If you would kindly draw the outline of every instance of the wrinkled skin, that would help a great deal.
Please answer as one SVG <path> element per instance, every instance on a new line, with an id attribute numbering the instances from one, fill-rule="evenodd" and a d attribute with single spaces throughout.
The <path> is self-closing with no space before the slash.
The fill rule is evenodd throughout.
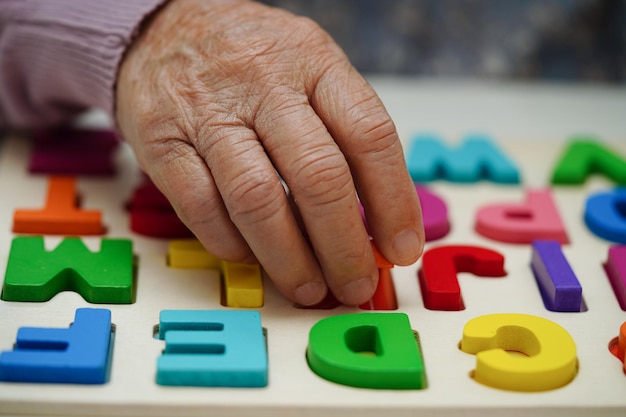
<path id="1" fill-rule="evenodd" d="M 259 262 L 280 291 L 297 303 L 310 306 L 322 300 L 329 288 L 343 304 L 354 305 L 367 301 L 375 290 L 378 278 L 374 256 L 359 213 L 358 198 L 362 201 L 374 241 L 388 260 L 399 265 L 413 264 L 421 254 L 424 240 L 419 202 L 407 171 L 395 126 L 374 91 L 354 69 L 334 41 L 311 20 L 253 2 L 241 0 L 173 0 L 148 21 L 122 62 L 117 86 L 116 121 L 142 167 L 171 202 L 178 215 L 210 252 L 229 261 Z M 290 189 L 288 197 L 280 178 Z"/>

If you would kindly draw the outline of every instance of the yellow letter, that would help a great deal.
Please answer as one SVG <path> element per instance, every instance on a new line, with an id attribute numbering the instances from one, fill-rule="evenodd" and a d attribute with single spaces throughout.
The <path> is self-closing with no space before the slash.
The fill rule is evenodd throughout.
<path id="1" fill-rule="evenodd" d="M 517 391 L 541 391 L 555 389 L 566 385 L 575 377 L 578 367 L 575 343 L 567 331 L 557 324 L 544 318 L 521 314 L 494 314 L 479 317 L 471 320 L 465 326 L 460 347 L 466 353 L 476 354 L 477 362 L 474 377 L 477 382 L 496 388 Z"/>

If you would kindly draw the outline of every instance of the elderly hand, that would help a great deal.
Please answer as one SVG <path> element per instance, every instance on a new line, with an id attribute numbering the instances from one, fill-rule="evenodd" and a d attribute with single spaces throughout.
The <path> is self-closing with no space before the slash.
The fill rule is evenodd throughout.
<path id="1" fill-rule="evenodd" d="M 395 126 L 372 88 L 354 69 L 338 46 L 314 22 L 248 0 L 171 0 L 147 22 L 121 64 L 117 87 L 116 118 L 123 136 L 130 143 L 141 166 L 170 201 L 182 220 L 212 254 L 231 261 L 258 261 L 279 290 L 296 303 L 309 306 L 322 300 L 329 288 L 341 303 L 353 306 L 371 299 L 377 284 L 377 270 L 371 246 L 359 212 L 359 199 L 363 204 L 373 240 L 387 259 L 400 266 L 414 263 L 421 254 L 424 240 L 419 202 L 407 170 Z"/>

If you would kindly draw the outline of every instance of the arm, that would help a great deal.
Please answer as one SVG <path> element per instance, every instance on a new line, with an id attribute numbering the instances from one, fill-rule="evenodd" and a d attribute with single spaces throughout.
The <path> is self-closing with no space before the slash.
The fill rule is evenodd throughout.
<path id="1" fill-rule="evenodd" d="M 61 123 L 90 107 L 100 107 L 112 114 L 113 92 L 119 64 L 125 51 L 132 40 L 141 21 L 165 0 L 3 0 L 0 4 L 0 126 L 29 127 Z"/>
<path id="2" fill-rule="evenodd" d="M 123 136 L 133 148 L 139 163 L 170 201 L 180 217 L 210 252 L 229 261 L 258 261 L 285 297 L 308 306 L 322 300 L 329 288 L 342 303 L 354 305 L 367 301 L 375 292 L 378 277 L 373 252 L 359 212 L 358 201 L 363 203 L 374 241 L 385 256 L 394 264 L 407 265 L 418 260 L 424 240 L 419 202 L 405 165 L 401 145 L 394 125 L 377 95 L 328 35 L 309 19 L 299 18 L 284 11 L 245 0 L 171 0 L 149 19 L 128 49 L 138 22 L 159 4 L 142 0 L 145 9 L 124 10 L 126 0 L 116 0 L 125 15 L 111 18 L 106 24 L 90 15 L 83 21 L 50 9 L 18 33 L 35 26 L 46 34 L 15 43 L 10 33 L 16 29 L 3 24 L 2 35 L 3 82 L 10 94 L 3 94 L 3 111 L 13 124 L 55 123 L 91 105 L 112 111 Z M 5 17 L 21 10 L 19 0 L 6 3 Z M 35 4 L 45 9 L 46 1 L 22 0 L 25 4 Z M 92 10 L 100 10 L 98 3 L 113 0 L 90 0 Z M 64 38 L 68 26 L 81 35 Z M 279 179 L 283 178 L 291 192 L 287 195 Z M 50 45 L 39 49 L 40 41 Z"/>

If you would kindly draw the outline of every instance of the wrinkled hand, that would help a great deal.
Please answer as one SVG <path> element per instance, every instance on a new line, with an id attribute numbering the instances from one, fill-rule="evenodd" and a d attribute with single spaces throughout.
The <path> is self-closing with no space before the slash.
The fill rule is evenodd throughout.
<path id="1" fill-rule="evenodd" d="M 401 146 L 393 123 L 373 90 L 353 68 L 339 47 L 311 20 L 246 0 L 172 0 L 148 22 L 125 57 L 118 78 L 116 104 L 117 121 L 123 135 L 131 145 L 141 166 L 171 202 L 180 217 L 210 252 L 228 261 L 259 261 L 268 275 L 288 298 L 306 306 L 321 301 L 329 288 L 343 304 L 354 305 L 367 301 L 376 289 L 377 275 L 374 257 L 359 211 L 358 198 L 363 204 L 373 239 L 383 254 L 394 264 L 407 265 L 417 261 L 424 241 L 418 197 L 406 170 Z M 288 185 L 289 197 L 280 178 Z"/>

